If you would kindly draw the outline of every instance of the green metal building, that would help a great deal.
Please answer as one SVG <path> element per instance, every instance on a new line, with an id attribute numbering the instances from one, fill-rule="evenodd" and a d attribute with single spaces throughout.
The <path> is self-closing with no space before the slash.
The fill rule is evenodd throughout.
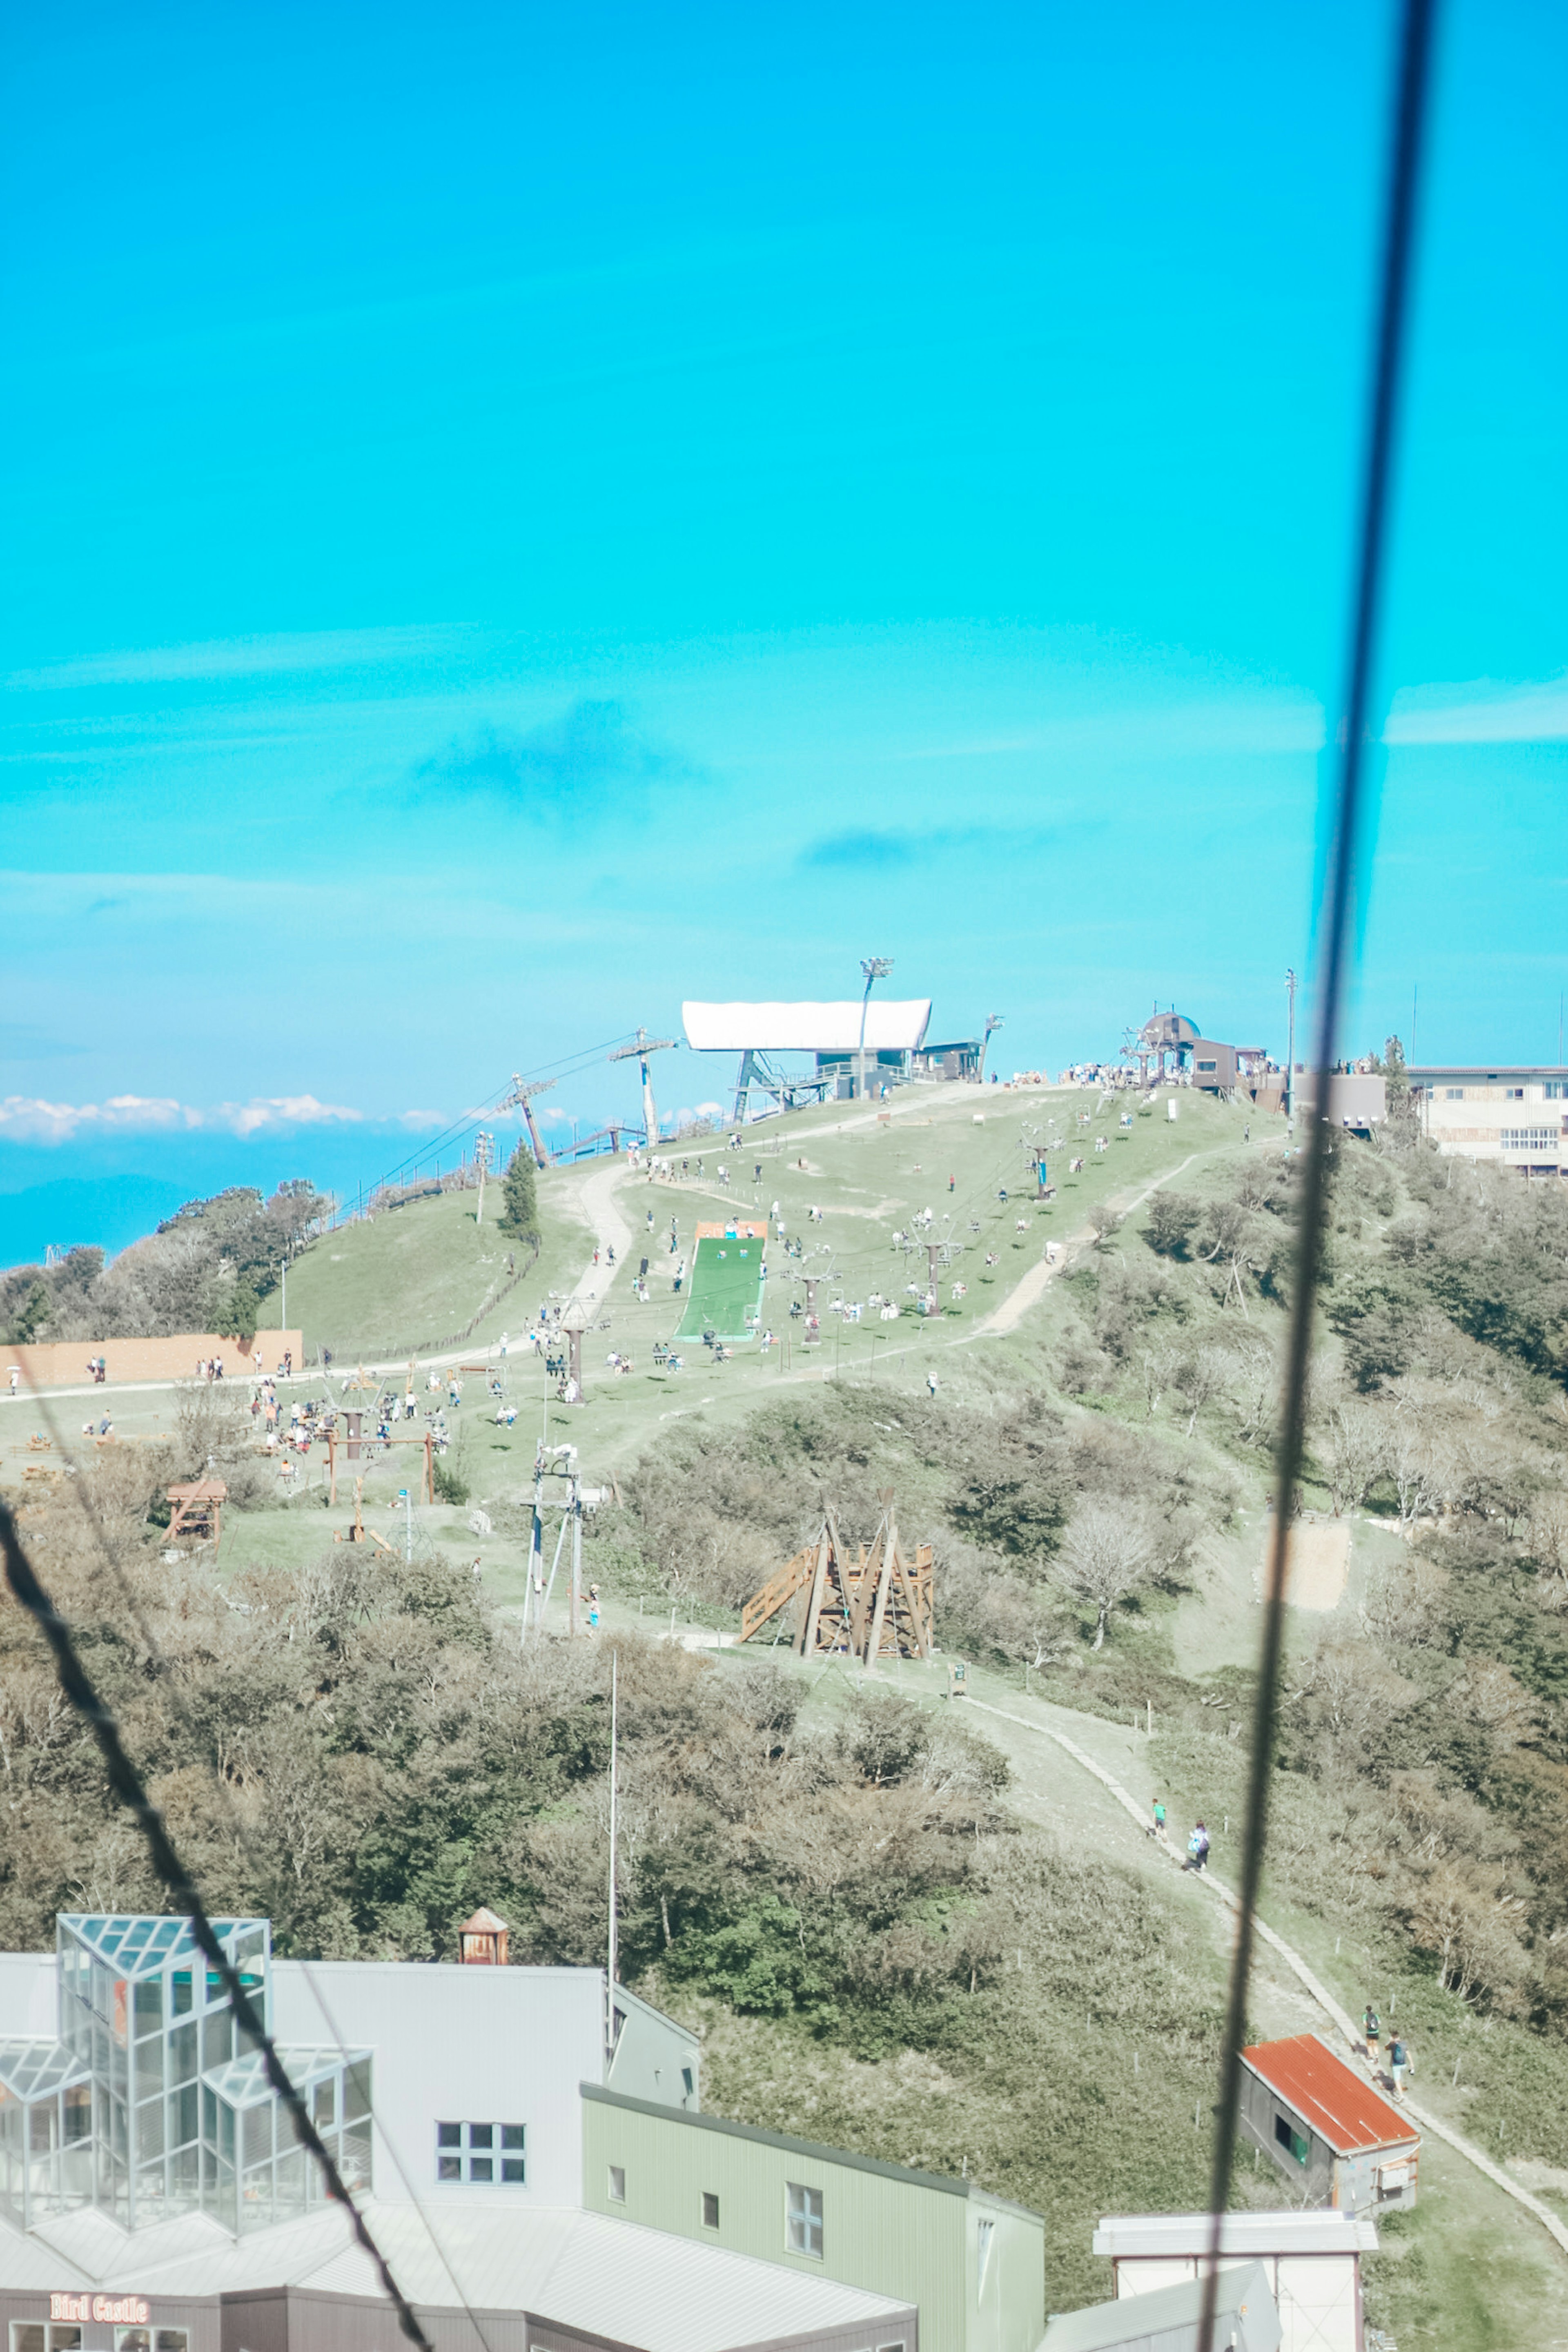
<path id="1" fill-rule="evenodd" d="M 903 2352 L 1037 2352 L 1045 2329 L 1043 2219 L 965 2180 L 929 2174 L 699 2113 L 668 2108 L 584 2083 L 584 2206 L 696 2242 L 715 2244 L 918 2305 L 920 2340 Z M 895 2347 L 871 2346 L 866 2352 L 898 2352 Z"/>

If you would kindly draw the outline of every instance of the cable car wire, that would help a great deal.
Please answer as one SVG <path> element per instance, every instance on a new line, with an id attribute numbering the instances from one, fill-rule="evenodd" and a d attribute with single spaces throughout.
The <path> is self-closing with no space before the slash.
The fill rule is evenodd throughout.
<path id="1" fill-rule="evenodd" d="M 1394 86 L 1386 202 L 1338 767 L 1331 836 L 1319 907 L 1315 1083 L 1300 1204 L 1262 1643 L 1256 1698 L 1240 1884 L 1238 1929 L 1228 1994 L 1213 2156 L 1209 2241 L 1197 2342 L 1201 2352 L 1215 2352 L 1221 2244 L 1237 2141 L 1256 1915 L 1265 1855 L 1279 1706 L 1289 1528 L 1303 1460 L 1308 1375 L 1330 1180 L 1329 1088 L 1335 1058 L 1350 953 L 1357 856 L 1365 795 L 1367 733 L 1385 581 L 1390 499 L 1398 431 L 1423 149 L 1429 100 L 1436 0 L 1405 0 Z"/>

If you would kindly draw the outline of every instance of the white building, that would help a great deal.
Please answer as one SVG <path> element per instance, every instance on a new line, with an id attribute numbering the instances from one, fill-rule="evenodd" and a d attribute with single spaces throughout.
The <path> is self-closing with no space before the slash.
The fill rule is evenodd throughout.
<path id="1" fill-rule="evenodd" d="M 1222 2222 L 1221 2269 L 1231 2272 L 1260 2263 L 1278 2312 L 1280 2352 L 1361 2352 L 1363 2334 L 1360 2257 L 1378 2250 L 1377 2231 L 1371 2219 L 1338 2210 L 1226 2214 Z M 1108 2217 L 1093 2233 L 1092 2252 L 1112 2261 L 1116 2297 L 1142 2296 L 1197 2281 L 1211 2244 L 1212 2221 L 1208 2214 Z"/>
<path id="2" fill-rule="evenodd" d="M 1496 1162 L 1531 1175 L 1560 1175 L 1568 1165 L 1568 1068 L 1552 1065 L 1491 1068 L 1468 1066 L 1420 1066 L 1407 1071 L 1424 1133 L 1445 1153 Z"/>
<path id="3" fill-rule="evenodd" d="M 625 2093 L 651 2112 L 698 2109 L 696 2039 L 595 1969 L 274 1961 L 266 1919 L 229 1919 L 213 1925 L 435 2352 L 921 2352 L 912 2300 L 821 2275 L 585 2210 L 584 2089 Z M 54 1954 L 0 1956 L 0 2326 L 6 2352 L 407 2352 L 374 2264 L 322 2181 L 183 1918 L 62 1915 Z"/>

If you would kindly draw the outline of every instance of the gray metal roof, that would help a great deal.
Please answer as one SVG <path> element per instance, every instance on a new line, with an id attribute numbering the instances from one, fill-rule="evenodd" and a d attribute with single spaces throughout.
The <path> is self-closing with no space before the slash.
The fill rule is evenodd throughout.
<path id="1" fill-rule="evenodd" d="M 725 2352 L 725 2347 L 838 2327 L 876 2330 L 913 2319 L 911 2305 L 752 2257 L 580 2210 L 533 2207 L 469 2211 L 444 2205 L 425 2219 L 415 2207 L 370 2203 L 365 2215 L 405 2294 L 422 2307 L 521 2311 L 655 2352 Z M 286 2284 L 383 2300 L 369 2260 L 351 2238 L 345 2214 L 331 2209 L 233 2241 L 205 2216 L 157 2225 L 130 2236 L 93 2211 L 71 2215 L 26 2235 L 0 2222 L 0 2288 L 44 2290 L 92 2287 L 156 2297 L 206 2296 Z"/>
<path id="2" fill-rule="evenodd" d="M 1042 2352 L 1197 2352 L 1205 2283 L 1194 2280 L 1058 2316 L 1047 2326 Z M 1215 2343 L 1235 2347 L 1235 2352 L 1279 2352 L 1282 2336 L 1278 2311 L 1263 2263 L 1257 2263 L 1222 2273 L 1218 2284 Z"/>
<path id="3" fill-rule="evenodd" d="M 703 2113 L 648 2102 L 584 2081 L 580 2085 L 582 2097 L 671 2123 L 741 2138 L 791 2153 L 1007 2210 L 1044 2227 L 1043 2217 L 1032 2210 L 1002 2198 L 963 2177 L 942 2176 Z"/>

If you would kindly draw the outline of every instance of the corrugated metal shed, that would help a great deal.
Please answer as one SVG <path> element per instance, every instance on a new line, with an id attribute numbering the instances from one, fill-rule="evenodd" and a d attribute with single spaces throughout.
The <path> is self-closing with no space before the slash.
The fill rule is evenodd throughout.
<path id="1" fill-rule="evenodd" d="M 1245 2049 L 1243 2061 L 1339 2155 L 1346 2156 L 1408 2145 L 1420 2137 L 1411 2121 L 1317 2035 L 1309 2033 Z"/>
<path id="2" fill-rule="evenodd" d="M 856 1051 L 860 1042 L 861 1000 L 833 1002 L 683 1003 L 682 1016 L 688 1045 L 699 1051 L 842 1053 Z M 912 1052 L 920 1048 L 930 1020 L 931 1000 L 872 999 L 867 1010 L 866 1050 Z"/>
<path id="3" fill-rule="evenodd" d="M 1132 2298 L 1064 2315 L 1050 2323 L 1044 2340 L 1044 2352 L 1197 2352 L 1205 2283 L 1196 2279 Z M 1282 2339 L 1279 2314 L 1261 2263 L 1222 2273 L 1219 2283 L 1215 2344 L 1235 2347 L 1235 2352 L 1277 2352 Z"/>

